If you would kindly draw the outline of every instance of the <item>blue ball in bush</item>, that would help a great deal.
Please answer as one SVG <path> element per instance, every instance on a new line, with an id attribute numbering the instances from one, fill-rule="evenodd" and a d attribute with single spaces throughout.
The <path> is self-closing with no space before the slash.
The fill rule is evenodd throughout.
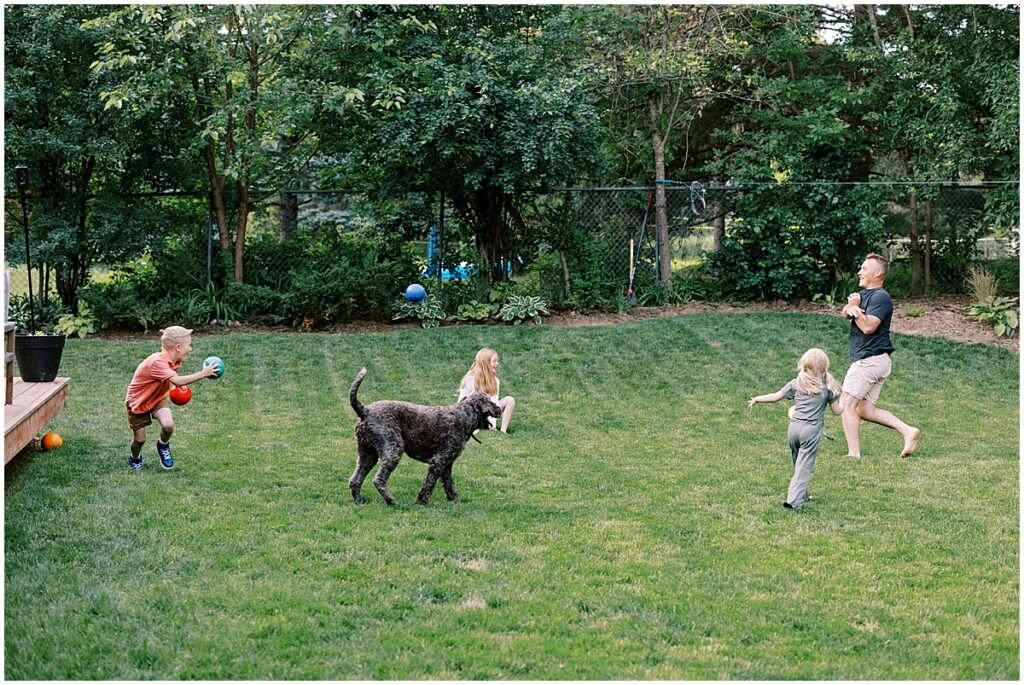
<path id="1" fill-rule="evenodd" d="M 220 378 L 225 373 L 225 364 L 223 360 L 216 356 L 209 356 L 203 362 L 203 366 L 215 366 L 217 370 L 215 374 L 210 378 Z"/>
<path id="2" fill-rule="evenodd" d="M 424 299 L 426 295 L 426 291 L 422 285 L 418 284 L 410 284 L 405 291 L 405 298 L 411 302 L 418 302 Z"/>

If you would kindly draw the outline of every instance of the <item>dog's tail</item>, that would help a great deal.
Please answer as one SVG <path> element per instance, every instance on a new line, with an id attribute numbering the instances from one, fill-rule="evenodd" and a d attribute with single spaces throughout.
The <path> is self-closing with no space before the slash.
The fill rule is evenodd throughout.
<path id="1" fill-rule="evenodd" d="M 357 392 L 360 385 L 367 372 L 367 368 L 362 368 L 355 378 L 350 389 L 350 404 L 360 419 L 365 419 L 366 415 L 366 410 L 363 404 L 357 399 Z"/>

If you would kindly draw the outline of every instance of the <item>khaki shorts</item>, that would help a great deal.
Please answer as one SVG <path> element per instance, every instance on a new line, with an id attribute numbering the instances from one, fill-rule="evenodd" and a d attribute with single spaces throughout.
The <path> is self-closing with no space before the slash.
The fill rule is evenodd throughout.
<path id="1" fill-rule="evenodd" d="M 170 403 L 168 397 L 164 397 L 148 412 L 137 414 L 133 413 L 128 408 L 128 423 L 130 428 L 133 432 L 150 425 L 153 420 L 153 414 L 161 408 L 170 408 Z"/>
<path id="2" fill-rule="evenodd" d="M 843 383 L 843 392 L 857 399 L 866 400 L 873 405 L 877 404 L 884 383 L 891 373 L 892 367 L 891 357 L 887 354 L 881 354 L 856 361 L 850 366 Z"/>

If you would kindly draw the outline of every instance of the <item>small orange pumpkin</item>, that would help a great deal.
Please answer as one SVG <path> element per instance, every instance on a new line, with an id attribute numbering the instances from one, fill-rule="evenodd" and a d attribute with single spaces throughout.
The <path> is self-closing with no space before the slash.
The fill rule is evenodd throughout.
<path id="1" fill-rule="evenodd" d="M 41 444 L 43 451 L 49 451 L 61 446 L 63 443 L 61 436 L 55 432 L 46 432 L 46 434 L 42 437 Z"/>

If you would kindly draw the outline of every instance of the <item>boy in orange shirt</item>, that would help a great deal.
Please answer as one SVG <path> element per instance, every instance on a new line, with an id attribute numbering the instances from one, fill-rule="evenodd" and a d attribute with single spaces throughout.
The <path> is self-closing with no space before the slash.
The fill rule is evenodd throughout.
<path id="1" fill-rule="evenodd" d="M 192 351 L 191 330 L 180 326 L 171 326 L 162 331 L 161 344 L 162 350 L 149 356 L 139 365 L 127 390 L 126 401 L 129 427 L 133 432 L 133 438 L 130 448 L 129 467 L 134 470 L 142 469 L 141 449 L 146 440 L 146 428 L 154 418 L 160 423 L 161 431 L 156 447 L 163 468 L 172 469 L 173 463 L 169 442 L 174 426 L 168 394 L 172 386 L 184 386 L 201 379 L 215 376 L 218 370 L 215 365 L 204 366 L 200 372 L 180 377 L 177 372 Z"/>

